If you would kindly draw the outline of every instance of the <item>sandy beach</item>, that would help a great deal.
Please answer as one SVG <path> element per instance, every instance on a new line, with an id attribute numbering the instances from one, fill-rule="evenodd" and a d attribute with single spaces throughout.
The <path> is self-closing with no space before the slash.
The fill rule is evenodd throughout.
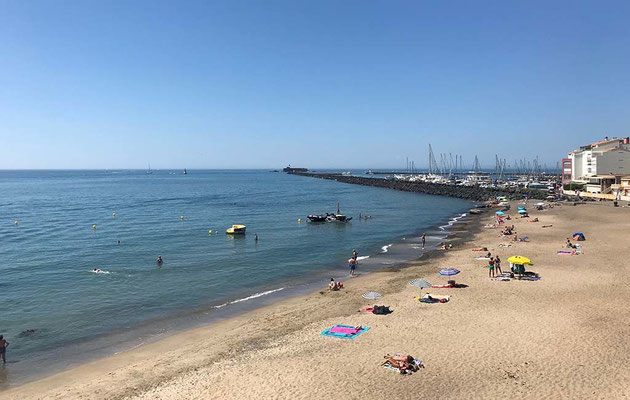
<path id="1" fill-rule="evenodd" d="M 530 243 L 512 243 L 499 235 L 500 230 L 481 227 L 493 221 L 492 211 L 470 221 L 466 228 L 470 233 L 453 238 L 454 249 L 415 263 L 411 267 L 374 273 L 345 281 L 345 289 L 338 292 L 323 291 L 291 299 L 231 319 L 178 334 L 163 340 L 78 367 L 1 393 L 0 399 L 321 399 L 335 397 L 356 399 L 399 398 L 463 399 L 480 398 L 582 399 L 627 398 L 630 392 L 630 343 L 626 339 L 630 333 L 628 240 L 629 208 L 615 208 L 609 203 L 590 203 L 530 212 L 531 218 L 540 218 L 536 223 L 518 217 L 511 220 L 520 236 L 529 236 Z M 504 270 L 508 269 L 507 257 L 514 255 L 528 256 L 535 264 L 528 268 L 541 276 L 540 281 L 495 281 L 488 278 L 487 262 L 474 259 L 481 254 L 470 250 L 481 246 L 502 257 Z M 461 270 L 456 280 L 467 288 L 423 289 L 422 293 L 449 294 L 452 300 L 444 304 L 421 304 L 413 301 L 421 290 L 408 284 L 410 279 L 423 278 L 434 284 L 445 284 L 447 279 L 436 272 L 450 266 Z M 425 368 L 411 375 L 402 375 L 379 366 L 386 354 L 408 353 L 424 361 Z M 370 326 L 369 330 L 351 341 L 323 336 L 319 332 L 335 324 Z M 374 304 L 360 296 L 369 289 L 384 294 L 376 303 L 388 305 L 395 311 L 386 316 L 358 312 L 361 307 Z M 558 255 L 568 237 L 577 230 L 586 234 L 582 255 Z M 9 375 L 10 367 L 0 371 Z M 516 214 L 513 202 L 511 215 Z"/>

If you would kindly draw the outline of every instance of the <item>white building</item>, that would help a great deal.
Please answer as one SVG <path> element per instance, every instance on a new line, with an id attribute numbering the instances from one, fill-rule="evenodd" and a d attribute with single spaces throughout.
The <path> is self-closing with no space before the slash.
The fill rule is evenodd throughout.
<path id="1" fill-rule="evenodd" d="M 563 167 L 568 173 L 568 168 L 571 168 L 570 182 L 590 184 L 603 183 L 603 181 L 611 181 L 610 184 L 619 184 L 618 180 L 623 176 L 630 175 L 630 149 L 629 138 L 619 139 L 615 138 L 611 139 L 606 138 L 605 140 L 593 143 L 582 147 L 569 153 L 567 159 L 563 160 Z M 569 178 L 565 172 L 563 181 L 569 181 Z"/>

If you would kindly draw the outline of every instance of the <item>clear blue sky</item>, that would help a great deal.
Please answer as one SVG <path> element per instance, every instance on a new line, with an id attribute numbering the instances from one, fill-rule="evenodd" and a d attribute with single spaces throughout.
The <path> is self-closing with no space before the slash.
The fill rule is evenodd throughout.
<path id="1" fill-rule="evenodd" d="M 0 0 L 0 168 L 145 168 L 150 163 L 153 168 L 276 168 L 288 165 L 312 167 L 404 167 L 406 155 L 420 166 L 427 164 L 427 144 L 431 142 L 436 152 L 463 153 L 465 163 L 471 164 L 476 153 L 484 163 L 494 165 L 495 153 L 508 159 L 538 156 L 550 166 L 578 145 L 608 136 L 630 135 L 630 1 L 598 1 L 295 1 L 21 1 Z"/>

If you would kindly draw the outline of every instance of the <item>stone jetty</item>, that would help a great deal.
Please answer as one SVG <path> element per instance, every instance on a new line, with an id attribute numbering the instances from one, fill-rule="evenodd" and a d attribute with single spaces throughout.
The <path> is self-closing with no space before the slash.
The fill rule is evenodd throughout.
<path id="1" fill-rule="evenodd" d="M 498 196 L 504 196 L 510 199 L 521 199 L 525 195 L 532 199 L 538 199 L 542 200 L 546 199 L 549 193 L 541 190 L 521 189 L 486 188 L 478 186 L 468 186 L 445 184 L 426 182 L 412 182 L 400 180 L 379 178 L 370 178 L 337 174 L 317 173 L 309 173 L 295 173 L 294 175 L 324 179 L 333 180 L 344 183 L 385 188 L 403 191 L 436 195 L 454 197 L 476 201 L 482 201 L 494 199 Z"/>

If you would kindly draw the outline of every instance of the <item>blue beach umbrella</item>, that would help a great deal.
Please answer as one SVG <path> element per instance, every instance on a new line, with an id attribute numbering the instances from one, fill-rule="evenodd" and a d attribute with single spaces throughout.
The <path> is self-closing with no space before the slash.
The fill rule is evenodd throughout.
<path id="1" fill-rule="evenodd" d="M 452 276 L 456 275 L 460 273 L 460 271 L 454 268 L 447 268 L 445 269 L 441 269 L 438 273 L 443 276 Z"/>
<path id="2" fill-rule="evenodd" d="M 504 215 L 504 212 L 500 211 L 497 211 L 496 214 L 497 215 L 501 216 Z"/>
<path id="3" fill-rule="evenodd" d="M 523 209 L 522 210 L 518 210 L 519 215 L 520 214 L 524 214 L 528 212 L 527 211 Z"/>

